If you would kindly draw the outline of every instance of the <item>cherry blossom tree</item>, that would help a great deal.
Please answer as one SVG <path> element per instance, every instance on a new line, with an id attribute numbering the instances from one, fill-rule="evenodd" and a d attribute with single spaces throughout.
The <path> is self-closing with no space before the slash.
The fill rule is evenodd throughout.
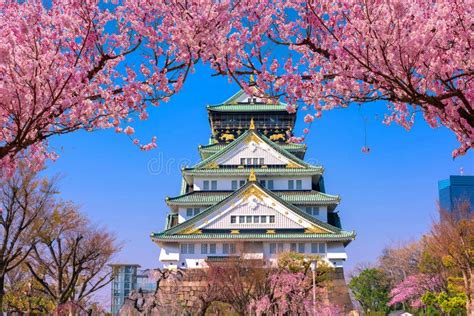
<path id="1" fill-rule="evenodd" d="M 411 275 L 404 280 L 393 288 L 390 293 L 390 298 L 389 305 L 396 305 L 396 304 L 408 302 L 410 306 L 414 308 L 420 308 L 423 304 L 421 299 L 426 292 L 440 292 L 443 288 L 442 280 L 438 276 L 434 276 L 420 273 L 421 274 Z"/>
<path id="2" fill-rule="evenodd" d="M 416 112 L 421 112 L 430 126 L 444 125 L 455 133 L 461 145 L 452 155 L 463 154 L 473 146 L 474 130 L 472 48 L 472 7 L 468 1 L 339 0 L 335 1 L 280 0 L 234 1 L 195 0 L 187 1 L 125 1 L 119 4 L 100 3 L 96 0 L 55 0 L 46 6 L 39 0 L 17 2 L 4 0 L 0 4 L 0 168 L 2 175 L 11 175 L 18 160 L 26 160 L 33 168 L 39 168 L 45 159 L 57 156 L 47 145 L 50 137 L 77 131 L 113 128 L 128 135 L 143 151 L 156 147 L 156 139 L 145 145 L 133 137 L 134 129 L 129 124 L 130 119 L 147 119 L 149 105 L 158 105 L 177 92 L 198 61 L 209 64 L 220 75 L 227 75 L 253 94 L 271 95 L 266 99 L 284 96 L 289 104 L 288 111 L 294 111 L 296 103 L 303 102 L 302 108 L 311 112 L 304 118 L 309 124 L 325 110 L 347 106 L 352 102 L 365 103 L 387 100 L 389 111 L 385 122 L 396 122 L 407 128 L 412 126 Z M 249 75 L 257 75 L 256 85 L 249 86 Z"/>
<path id="3" fill-rule="evenodd" d="M 194 43 L 202 36 L 209 37 L 210 30 L 218 29 L 204 9 L 201 14 L 208 24 L 204 26 L 186 15 L 187 9 L 184 4 L 176 3 L 172 5 L 161 1 L 140 2 L 130 1 L 122 5 L 102 4 L 95 0 L 54 0 L 47 8 L 41 0 L 23 1 L 2 0 L 0 4 L 0 122 L 0 171 L 3 176 L 12 174 L 19 160 L 24 160 L 33 168 L 39 168 L 44 160 L 57 157 L 48 147 L 48 139 L 53 136 L 73 132 L 80 129 L 91 131 L 98 129 L 113 128 L 132 137 L 134 128 L 126 126 L 131 118 L 147 119 L 147 105 L 158 105 L 180 89 L 185 78 L 199 57 L 201 47 Z M 132 139 L 144 151 L 155 147 L 155 138 L 148 144 L 140 144 L 140 140 Z M 210 15 L 219 13 L 211 10 Z"/>
<path id="4" fill-rule="evenodd" d="M 257 93 L 272 91 L 275 96 L 285 95 L 289 103 L 303 102 L 303 108 L 310 111 L 308 119 L 321 116 L 322 111 L 340 107 L 346 107 L 351 103 L 369 103 L 375 101 L 386 101 L 389 111 L 384 122 L 396 122 L 408 129 L 413 125 L 416 112 L 421 112 L 427 123 L 432 127 L 443 125 L 453 130 L 461 146 L 453 152 L 453 157 L 462 154 L 473 146 L 474 130 L 472 44 L 473 6 L 469 1 L 387 0 L 334 0 L 311 1 L 303 0 L 273 1 L 269 0 L 249 4 L 238 13 L 244 17 L 235 24 L 227 40 L 221 39 L 212 63 L 218 74 L 231 76 L 250 92 L 256 93 L 255 87 L 249 87 L 247 77 L 254 74 L 258 75 L 256 82 L 259 89 Z"/>

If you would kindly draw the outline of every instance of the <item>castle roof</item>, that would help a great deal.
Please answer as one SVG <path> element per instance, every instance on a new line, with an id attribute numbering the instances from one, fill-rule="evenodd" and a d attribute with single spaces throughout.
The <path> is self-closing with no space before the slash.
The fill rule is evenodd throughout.
<path id="1" fill-rule="evenodd" d="M 260 101 L 256 103 L 250 103 L 245 101 L 251 96 L 242 89 L 221 104 L 207 106 L 208 111 L 215 112 L 274 112 L 272 111 L 287 112 L 287 108 L 286 110 L 287 105 L 277 100 L 269 103 L 267 102 Z"/>
<path id="2" fill-rule="evenodd" d="M 330 210 L 334 209 L 336 205 L 340 202 L 340 196 L 332 195 L 313 190 L 301 191 L 302 190 L 294 191 L 275 191 L 271 191 L 280 198 L 288 203 L 295 204 L 327 205 L 331 206 Z M 173 197 L 167 198 L 166 203 L 169 205 L 211 205 L 219 202 L 232 195 L 233 191 L 196 191 Z"/>
<path id="3" fill-rule="evenodd" d="M 297 207 L 285 201 L 275 193 L 263 187 L 256 181 L 249 181 L 243 186 L 219 202 L 209 207 L 197 215 L 175 226 L 160 233 L 153 233 L 151 237 L 155 240 L 205 239 L 207 238 L 240 239 L 296 239 L 300 238 L 305 239 L 338 240 L 343 240 L 349 242 L 356 236 L 353 232 L 348 232 L 324 222 L 304 212 Z M 211 215 L 217 212 L 237 198 L 252 194 L 256 196 L 263 194 L 271 199 L 273 207 L 277 204 L 281 205 L 291 212 L 295 217 L 299 218 L 299 223 L 305 223 L 306 231 L 303 226 L 301 231 L 288 232 L 287 230 L 267 230 L 265 233 L 242 229 L 236 234 L 230 229 L 226 232 L 209 230 L 203 231 L 199 227 L 203 225 Z"/>

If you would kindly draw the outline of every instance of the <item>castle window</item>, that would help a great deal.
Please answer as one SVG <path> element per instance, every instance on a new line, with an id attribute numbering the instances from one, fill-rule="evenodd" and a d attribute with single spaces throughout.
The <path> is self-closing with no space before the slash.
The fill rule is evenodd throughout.
<path id="1" fill-rule="evenodd" d="M 324 243 L 311 243 L 311 253 L 318 253 L 322 254 L 326 253 L 326 244 Z"/>
<path id="2" fill-rule="evenodd" d="M 305 244 L 303 243 L 298 243 L 298 252 L 301 253 L 305 253 Z"/>
<path id="3" fill-rule="evenodd" d="M 261 216 L 261 218 L 260 222 L 262 223 L 266 223 L 266 216 Z"/>
<path id="4" fill-rule="evenodd" d="M 246 181 L 244 180 L 240 180 L 239 185 L 241 187 L 245 185 Z"/>
<path id="5" fill-rule="evenodd" d="M 259 158 L 259 163 L 260 165 L 264 165 L 264 158 Z"/>
<path id="6" fill-rule="evenodd" d="M 261 180 L 259 181 L 260 185 L 262 185 L 264 187 L 266 187 L 266 180 Z"/>
<path id="7" fill-rule="evenodd" d="M 278 243 L 277 247 L 278 245 L 278 253 L 282 253 L 284 250 L 284 243 Z"/>
<path id="8" fill-rule="evenodd" d="M 272 180 L 268 180 L 267 182 L 267 186 L 266 186 L 268 189 L 273 190 L 274 188 L 274 181 Z"/>
<path id="9" fill-rule="evenodd" d="M 186 212 L 186 216 L 189 217 L 193 216 L 193 209 L 191 208 L 187 208 Z"/>
<path id="10" fill-rule="evenodd" d="M 180 250 L 181 254 L 194 254 L 194 244 L 187 244 L 185 243 L 180 245 Z"/>
<path id="11" fill-rule="evenodd" d="M 200 212 L 200 208 L 187 208 L 186 211 L 186 216 L 189 217 L 195 216 L 199 214 Z"/>
<path id="12" fill-rule="evenodd" d="M 276 216 L 273 215 L 269 216 L 269 223 L 275 223 L 275 217 Z"/>
<path id="13" fill-rule="evenodd" d="M 245 216 L 239 216 L 239 223 L 245 223 Z"/>
<path id="14" fill-rule="evenodd" d="M 251 165 L 252 163 L 252 158 L 247 158 L 246 161 L 247 161 L 247 165 Z"/>
<path id="15" fill-rule="evenodd" d="M 216 244 L 209 244 L 209 253 L 212 254 L 216 254 Z"/>
<path id="16" fill-rule="evenodd" d="M 326 244 L 324 243 L 320 243 L 319 246 L 319 253 L 326 253 Z"/>
<path id="17" fill-rule="evenodd" d="M 240 163 L 241 165 L 245 165 L 245 158 L 241 158 L 240 161 Z"/>
<path id="18" fill-rule="evenodd" d="M 297 190 L 301 190 L 302 188 L 302 180 L 296 180 L 296 188 Z"/>
<path id="19" fill-rule="evenodd" d="M 204 180 L 203 183 L 203 190 L 207 190 L 205 191 L 209 190 L 209 182 L 208 180 Z"/>
<path id="20" fill-rule="evenodd" d="M 208 252 L 208 244 L 201 244 L 201 254 L 207 254 Z"/>
<path id="21" fill-rule="evenodd" d="M 258 216 L 254 216 L 253 219 L 254 224 L 255 223 L 259 223 L 259 221 L 260 217 Z"/>
<path id="22" fill-rule="evenodd" d="M 292 252 L 296 252 L 297 250 L 297 244 L 295 243 L 291 243 L 290 246 L 290 251 Z"/>
<path id="23" fill-rule="evenodd" d="M 252 216 L 246 216 L 246 223 L 252 223 Z"/>
<path id="24" fill-rule="evenodd" d="M 217 191 L 217 180 L 212 180 L 211 183 L 211 190 L 215 191 L 216 189 Z"/>
<path id="25" fill-rule="evenodd" d="M 277 246 L 277 244 L 275 243 L 270 243 L 269 246 L 269 253 L 272 254 L 276 254 Z"/>
<path id="26" fill-rule="evenodd" d="M 223 246 L 223 254 L 234 254 L 236 253 L 236 249 L 235 244 L 224 243 Z"/>
<path id="27" fill-rule="evenodd" d="M 319 216 L 320 212 L 319 214 L 319 207 L 318 207 L 312 206 L 314 207 L 305 207 L 305 212 L 310 215 L 315 216 Z"/>
<path id="28" fill-rule="evenodd" d="M 231 223 L 234 224 L 236 223 L 236 216 L 231 216 Z"/>
<path id="29" fill-rule="evenodd" d="M 237 180 L 232 180 L 231 183 L 231 189 L 233 190 L 237 190 Z"/>
<path id="30" fill-rule="evenodd" d="M 288 180 L 288 189 L 290 190 L 294 190 L 294 180 Z"/>

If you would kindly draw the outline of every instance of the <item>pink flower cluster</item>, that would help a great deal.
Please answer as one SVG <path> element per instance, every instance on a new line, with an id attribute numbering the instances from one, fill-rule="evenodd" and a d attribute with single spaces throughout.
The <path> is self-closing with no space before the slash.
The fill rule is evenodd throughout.
<path id="1" fill-rule="evenodd" d="M 441 279 L 437 276 L 433 276 L 425 274 L 418 274 L 409 276 L 403 281 L 395 287 L 392 290 L 390 294 L 391 299 L 388 305 L 394 305 L 399 303 L 408 302 L 412 307 L 417 308 L 422 306 L 421 297 L 428 291 L 438 291 L 441 289 L 442 285 Z"/>
<path id="2" fill-rule="evenodd" d="M 461 155 L 474 146 L 474 85 L 472 65 L 472 27 L 473 7 L 470 1 L 338 0 L 286 0 L 218 1 L 212 0 L 168 1 L 127 1 L 102 8 L 93 0 L 53 0 L 47 8 L 40 0 L 28 1 L 1 1 L 0 7 L 0 159 L 2 174 L 10 174 L 20 158 L 37 168 L 51 156 L 47 141 L 50 137 L 83 129 L 88 131 L 109 128 L 132 135 L 133 127 L 122 129 L 131 118 L 148 119 L 147 107 L 165 102 L 180 89 L 198 61 L 209 64 L 216 73 L 238 81 L 247 92 L 264 97 L 271 90 L 275 96 L 284 96 L 288 112 L 294 112 L 298 103 L 306 110 L 317 112 L 305 116 L 304 120 L 310 125 L 325 110 L 348 106 L 352 102 L 365 103 L 381 100 L 389 104 L 385 123 L 396 122 L 409 130 L 418 111 L 432 128 L 443 125 L 453 131 L 460 144 L 452 156 Z M 157 146 L 152 142 L 140 148 L 148 150 Z M 249 83 L 249 74 L 256 75 L 255 85 Z M 296 137 L 292 141 L 301 142 L 304 138 Z"/>

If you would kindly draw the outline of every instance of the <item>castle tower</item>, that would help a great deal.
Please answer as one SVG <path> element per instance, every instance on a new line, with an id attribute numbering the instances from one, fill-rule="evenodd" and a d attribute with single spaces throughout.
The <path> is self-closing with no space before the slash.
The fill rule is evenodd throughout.
<path id="1" fill-rule="evenodd" d="M 279 252 L 290 251 L 318 255 L 339 269 L 347 258 L 345 248 L 355 237 L 354 232 L 343 231 L 336 208 L 341 198 L 325 193 L 322 167 L 309 164 L 304 161 L 306 145 L 288 143 L 296 121 L 296 113 L 288 113 L 285 104 L 278 101 L 271 102 L 252 96 L 242 90 L 221 104 L 207 107 L 211 129 L 210 144 L 198 147 L 202 161 L 193 166 L 182 170 L 182 183 L 180 195 L 165 199 L 170 210 L 164 231 L 152 234 L 151 239 L 161 247 L 159 259 L 165 268 L 205 268 L 209 262 L 223 261 L 236 258 L 263 260 L 268 267 L 276 264 Z"/>

